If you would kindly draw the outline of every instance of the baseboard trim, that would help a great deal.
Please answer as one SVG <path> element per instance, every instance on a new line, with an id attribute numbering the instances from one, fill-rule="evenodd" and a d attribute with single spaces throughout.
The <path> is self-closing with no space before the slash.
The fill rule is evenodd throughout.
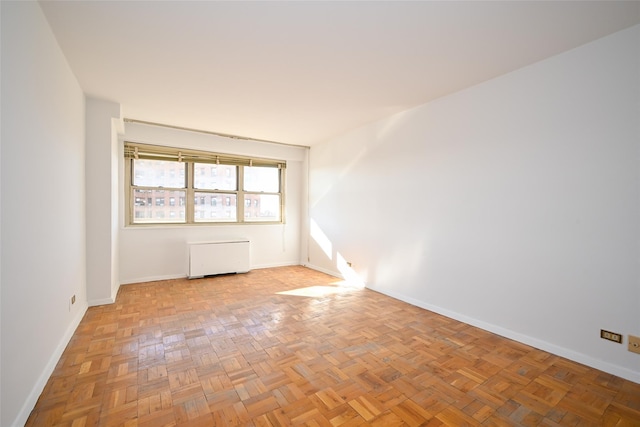
<path id="1" fill-rule="evenodd" d="M 343 275 L 341 273 L 330 270 L 310 264 L 300 264 L 303 266 L 329 275 L 343 280 L 345 279 Z"/>
<path id="2" fill-rule="evenodd" d="M 297 262 L 282 262 L 284 263 L 265 264 L 251 265 L 251 270 L 253 270 L 271 268 L 286 267 L 290 266 L 301 265 Z"/>
<path id="3" fill-rule="evenodd" d="M 176 279 L 187 278 L 187 273 L 183 274 L 175 275 L 153 276 L 150 276 L 138 278 L 128 279 L 121 281 L 121 285 L 126 285 L 140 283 L 168 280 L 172 280 Z"/>
<path id="4" fill-rule="evenodd" d="M 373 287 L 366 287 L 369 289 L 413 305 L 442 315 L 516 341 L 556 355 L 631 381 L 640 384 L 640 372 L 636 372 L 626 368 L 593 358 L 566 348 L 555 345 L 539 339 L 515 332 L 505 328 L 463 315 L 459 313 L 412 298 L 395 292 L 391 292 Z"/>
<path id="5" fill-rule="evenodd" d="M 79 306 L 78 310 L 65 332 L 60 342 L 50 357 L 46 365 L 23 405 L 12 425 L 18 427 L 25 425 L 32 410 L 35 406 L 50 377 L 58 363 L 65 349 L 79 325 L 89 306 L 86 303 Z"/>
<path id="6" fill-rule="evenodd" d="M 180 279 L 188 277 L 187 272 L 183 274 L 178 274 L 158 276 L 150 276 L 135 278 L 126 279 L 120 282 L 121 285 L 125 285 L 158 281 Z M 285 263 L 261 264 L 255 265 L 251 265 L 251 270 L 258 269 L 272 268 L 289 266 L 296 265 L 301 265 L 297 262 L 283 262 Z"/>
<path id="7" fill-rule="evenodd" d="M 107 298 L 92 300 L 88 301 L 88 306 L 91 307 L 105 305 L 113 304 L 115 301 L 115 297 L 110 297 L 112 298 Z"/>

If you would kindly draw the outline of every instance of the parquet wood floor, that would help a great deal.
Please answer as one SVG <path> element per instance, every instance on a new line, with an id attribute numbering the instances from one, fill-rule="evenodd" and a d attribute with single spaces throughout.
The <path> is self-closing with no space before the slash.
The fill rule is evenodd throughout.
<path id="1" fill-rule="evenodd" d="M 303 267 L 285 267 L 195 280 L 173 280 L 122 286 L 115 304 L 89 309 L 56 367 L 26 425 L 31 426 L 273 426 L 301 425 L 316 426 L 640 426 L 640 384 L 636 384 L 401 302 L 369 290 L 334 286 L 337 279 Z"/>

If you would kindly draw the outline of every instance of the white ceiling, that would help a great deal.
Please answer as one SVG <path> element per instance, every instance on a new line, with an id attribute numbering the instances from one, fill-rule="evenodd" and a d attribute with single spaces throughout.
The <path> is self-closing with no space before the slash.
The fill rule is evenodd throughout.
<path id="1" fill-rule="evenodd" d="M 119 102 L 125 117 L 134 119 L 293 144 L 310 145 L 370 122 L 487 80 L 583 44 L 640 22 L 640 1 L 518 1 L 332 2 L 100 1 L 41 1 L 41 6 L 84 92 L 93 96 Z"/>

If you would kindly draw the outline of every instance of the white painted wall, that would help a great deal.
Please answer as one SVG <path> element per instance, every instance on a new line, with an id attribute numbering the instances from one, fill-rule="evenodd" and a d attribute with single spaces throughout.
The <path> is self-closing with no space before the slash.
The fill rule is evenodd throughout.
<path id="1" fill-rule="evenodd" d="M 306 148 L 227 138 L 213 135 L 126 122 L 124 140 L 159 145 L 208 150 L 217 152 L 286 160 L 287 164 L 285 189 L 286 205 L 286 225 L 269 225 L 265 224 L 237 225 L 138 227 L 124 227 L 124 162 L 120 156 L 121 197 L 119 246 L 120 284 L 182 277 L 186 277 L 188 270 L 188 242 L 235 238 L 250 238 L 251 269 L 287 265 L 296 265 L 300 263 L 300 232 L 303 219 L 301 208 L 302 200 L 306 198 L 306 189 L 303 185 L 306 174 Z"/>
<path id="2" fill-rule="evenodd" d="M 110 173 L 111 185 L 111 192 L 110 196 L 111 202 L 111 215 L 109 219 L 111 232 L 111 298 L 115 300 L 120 285 L 119 276 L 119 250 L 120 228 L 119 216 L 120 206 L 121 183 L 119 174 L 120 168 L 120 135 L 124 134 L 124 124 L 121 117 L 112 119 L 110 149 L 111 163 L 110 161 L 111 169 Z"/>
<path id="3" fill-rule="evenodd" d="M 113 121 L 120 119 L 120 104 L 88 97 L 86 101 L 86 195 L 87 202 L 86 211 L 87 237 L 87 297 L 89 306 L 113 303 L 118 289 L 117 263 L 118 205 L 118 136 Z"/>
<path id="4" fill-rule="evenodd" d="M 1 348 L 0 384 L 3 391 L 0 426 L 23 425 L 74 330 L 86 310 L 84 142 L 84 96 L 36 2 L 2 2 L 1 25 L 1 119 L 2 123 L 1 192 Z M 70 307 L 70 298 L 75 293 L 76 305 Z"/>
<path id="5" fill-rule="evenodd" d="M 0 192 L 0 333 L 1 335 L 2 329 L 2 318 L 1 314 L 2 302 L 2 258 L 1 254 L 2 250 L 1 246 L 2 238 L 2 203 L 1 190 Z M 2 375 L 2 339 L 0 334 L 0 418 L 0 422 L 2 422 L 2 383 L 1 379 Z M 2 134 L 0 129 L 0 191 L 2 187 Z M 2 113 L 1 115 L 2 107 L 0 104 L 0 128 L 1 130 Z M 0 25 L 2 21 L 2 8 L 0 5 Z M 2 35 L 0 31 L 0 44 L 1 46 Z M 0 69 L 0 77 L 2 72 Z M 1 65 L 1 58 L 0 63 Z M 1 94 L 1 87 L 0 92 Z"/>
<path id="6" fill-rule="evenodd" d="M 600 328 L 640 336 L 640 28 L 636 26 L 552 58 L 362 128 L 310 149 L 310 214 L 312 227 L 309 251 L 310 266 L 337 273 L 339 255 L 351 262 L 368 287 L 640 383 L 640 357 L 620 345 L 599 339 Z M 318 242 L 331 247 L 325 252 Z"/>

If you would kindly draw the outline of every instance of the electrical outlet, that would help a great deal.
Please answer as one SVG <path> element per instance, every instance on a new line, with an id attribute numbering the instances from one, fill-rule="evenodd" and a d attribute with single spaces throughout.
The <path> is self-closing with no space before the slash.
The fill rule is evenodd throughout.
<path id="1" fill-rule="evenodd" d="M 71 302 L 72 306 L 74 303 L 75 305 L 76 297 L 74 294 L 71 298 Z"/>
<path id="2" fill-rule="evenodd" d="M 628 349 L 631 353 L 632 352 L 640 354 L 640 337 L 629 335 L 628 338 Z"/>
<path id="3" fill-rule="evenodd" d="M 604 330 L 601 330 L 601 332 L 600 337 L 604 339 L 608 340 L 621 344 L 622 342 L 622 335 L 620 334 Z"/>

